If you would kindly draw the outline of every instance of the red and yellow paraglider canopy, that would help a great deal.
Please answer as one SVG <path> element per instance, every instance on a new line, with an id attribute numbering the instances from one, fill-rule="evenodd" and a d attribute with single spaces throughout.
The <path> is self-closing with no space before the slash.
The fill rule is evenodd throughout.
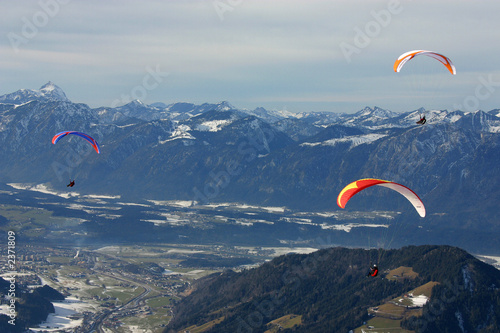
<path id="1" fill-rule="evenodd" d="M 347 203 L 354 195 L 363 190 L 369 187 L 377 185 L 385 187 L 396 191 L 402 195 L 409 200 L 416 210 L 421 217 L 425 217 L 426 213 L 424 205 L 422 201 L 417 194 L 407 187 L 403 185 L 390 181 L 369 178 L 367 179 L 363 179 L 357 180 L 344 187 L 339 194 L 337 199 L 337 203 L 340 208 L 344 208 Z"/>

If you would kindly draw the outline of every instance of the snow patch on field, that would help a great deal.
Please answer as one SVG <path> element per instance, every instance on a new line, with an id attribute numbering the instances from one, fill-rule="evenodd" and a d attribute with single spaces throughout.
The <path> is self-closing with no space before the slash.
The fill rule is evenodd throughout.
<path id="1" fill-rule="evenodd" d="M 285 213 L 286 207 L 261 206 L 250 205 L 246 204 L 230 203 L 211 203 L 213 204 L 202 205 L 203 207 L 214 208 L 227 208 L 248 209 L 263 210 L 272 213 Z"/>
<path id="2" fill-rule="evenodd" d="M 84 195 L 83 197 L 94 199 L 118 199 L 122 197 L 119 195 L 95 195 L 89 194 L 91 195 Z"/>
<path id="3" fill-rule="evenodd" d="M 56 313 L 49 314 L 46 321 L 41 323 L 38 328 L 31 328 L 32 331 L 37 332 L 53 332 L 63 330 L 67 330 L 78 327 L 82 324 L 83 319 L 71 319 L 71 317 L 79 313 L 83 313 L 85 311 L 95 311 L 95 309 L 90 305 L 75 298 L 68 297 L 63 301 L 52 301 Z"/>
<path id="4" fill-rule="evenodd" d="M 81 195 L 77 192 L 71 192 L 61 193 L 49 188 L 50 187 L 44 184 L 31 185 L 33 184 L 11 183 L 7 183 L 7 185 L 13 187 L 14 189 L 27 190 L 34 191 L 57 196 L 64 198 L 66 198 L 75 197 Z"/>
<path id="5" fill-rule="evenodd" d="M 124 202 L 117 202 L 118 205 L 129 206 L 147 207 L 150 207 L 150 205 L 138 203 Z"/>
<path id="6" fill-rule="evenodd" d="M 236 246 L 235 248 L 239 249 L 246 250 L 250 253 L 257 253 L 260 251 L 267 251 L 272 252 L 272 256 L 279 256 L 291 253 L 304 254 L 309 254 L 318 250 L 317 248 L 305 247 L 254 247 Z"/>
<path id="7" fill-rule="evenodd" d="M 141 219 L 141 221 L 153 223 L 157 226 L 164 224 L 176 225 L 177 226 L 186 225 L 190 223 L 191 221 L 180 216 L 175 214 L 169 213 L 151 211 L 150 214 L 160 216 L 165 218 L 163 219 Z"/>
<path id="8" fill-rule="evenodd" d="M 333 225 L 325 224 L 321 224 L 321 228 L 327 230 L 338 230 L 342 231 L 349 232 L 354 228 L 359 227 L 368 227 L 375 228 L 379 227 L 388 228 L 389 226 L 390 225 L 382 224 L 364 224 L 350 223 L 348 224 Z"/>
<path id="9" fill-rule="evenodd" d="M 108 207 L 100 206 L 91 206 L 80 204 L 72 203 L 68 205 L 67 204 L 66 208 L 76 210 L 80 210 L 85 212 L 89 214 L 95 214 L 99 213 L 103 210 L 113 210 L 115 211 L 123 209 L 120 207 L 106 206 Z M 109 215 L 114 215 L 112 214 L 106 214 Z"/>
<path id="10" fill-rule="evenodd" d="M 69 192 L 59 192 L 53 189 L 47 184 L 37 184 L 15 183 L 7 183 L 6 185 L 18 190 L 28 190 L 61 197 L 67 199 L 73 197 L 78 197 L 90 199 L 118 199 L 122 196 L 118 195 L 98 195 L 94 194 L 82 195 L 78 192 L 71 191 Z M 104 203 L 104 201 L 98 201 Z"/>
<path id="11" fill-rule="evenodd" d="M 413 296 L 413 298 L 411 298 L 411 300 L 414 306 L 421 307 L 422 307 L 427 303 L 429 299 L 427 296 L 423 295 L 419 295 L 417 296 Z"/>
<path id="12" fill-rule="evenodd" d="M 154 205 L 161 206 L 165 206 L 184 207 L 189 207 L 193 205 L 193 201 L 187 200 L 172 200 L 168 201 L 152 200 L 146 200 L 149 202 L 153 203 Z"/>
<path id="13" fill-rule="evenodd" d="M 290 253 L 304 254 L 308 254 L 316 251 L 319 250 L 315 248 L 303 247 L 296 247 L 292 248 L 286 247 L 269 247 L 271 248 L 264 247 L 263 250 L 274 250 L 274 256 L 279 256 L 284 255 Z"/>

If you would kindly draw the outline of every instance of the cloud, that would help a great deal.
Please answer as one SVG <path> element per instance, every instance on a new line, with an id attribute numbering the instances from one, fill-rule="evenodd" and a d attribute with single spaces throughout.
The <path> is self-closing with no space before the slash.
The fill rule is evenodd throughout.
<path id="1" fill-rule="evenodd" d="M 20 88 L 37 88 L 50 79 L 63 88 L 69 97 L 95 106 L 128 91 L 141 82 L 148 66 L 158 66 L 172 75 L 149 94 L 147 102 L 193 101 L 204 99 L 238 101 L 245 107 L 261 100 L 265 107 L 286 102 L 293 111 L 306 111 L 321 104 L 324 110 L 338 110 L 338 101 L 342 102 L 342 111 L 355 113 L 357 107 L 385 101 L 390 105 L 403 105 L 391 101 L 400 100 L 394 92 L 398 84 L 393 82 L 392 63 L 398 55 L 407 50 L 422 48 L 440 51 L 452 57 L 458 70 L 457 81 L 470 86 L 464 90 L 474 91 L 474 78 L 494 72 L 499 64 L 496 56 L 499 46 L 494 41 L 500 37 L 500 26 L 495 14 L 500 10 L 500 3 L 488 1 L 390 1 L 265 0 L 121 1 L 116 0 L 106 1 L 62 1 L 58 10 L 39 31 L 15 52 L 8 38 L 0 40 L 0 83 L 4 94 Z M 0 29 L 21 35 L 25 24 L 44 11 L 39 2 L 21 3 L 14 1 L 0 2 Z M 346 44 L 358 47 L 349 62 L 340 46 Z M 491 108 L 500 101 L 492 96 L 480 104 Z M 369 35 L 366 45 L 355 44 L 360 32 Z M 221 17 L 216 5 L 221 3 L 227 6 Z"/>

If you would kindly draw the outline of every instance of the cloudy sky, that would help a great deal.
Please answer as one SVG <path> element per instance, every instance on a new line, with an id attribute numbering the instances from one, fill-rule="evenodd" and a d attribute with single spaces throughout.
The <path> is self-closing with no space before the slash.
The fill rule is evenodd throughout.
<path id="1" fill-rule="evenodd" d="M 155 102 L 172 103 L 176 102 L 213 103 L 225 100 L 237 107 L 251 109 L 258 107 L 296 112 L 309 111 L 355 112 L 366 106 L 378 106 L 398 112 L 420 107 L 445 109 L 486 110 L 500 108 L 500 1 L 378 0 L 148 0 L 39 0 L 33 1 L 5 0 L 0 2 L 0 95 L 24 88 L 37 89 L 50 80 L 61 87 L 72 101 L 86 103 L 92 107 L 120 105 L 137 98 L 148 104 Z M 451 58 L 457 69 L 457 76 L 452 76 L 434 62 L 415 59 L 415 67 L 395 74 L 392 65 L 400 54 L 413 49 L 424 49 L 439 52 Z"/>

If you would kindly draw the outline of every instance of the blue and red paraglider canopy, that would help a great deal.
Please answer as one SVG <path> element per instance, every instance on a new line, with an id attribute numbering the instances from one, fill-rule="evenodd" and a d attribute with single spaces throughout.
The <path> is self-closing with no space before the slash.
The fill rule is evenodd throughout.
<path id="1" fill-rule="evenodd" d="M 83 138 L 89 142 L 96 151 L 98 153 L 100 153 L 100 148 L 97 142 L 89 135 L 81 132 L 73 131 L 64 131 L 55 135 L 52 139 L 52 143 L 55 144 L 62 138 L 70 134 L 79 136 Z"/>

